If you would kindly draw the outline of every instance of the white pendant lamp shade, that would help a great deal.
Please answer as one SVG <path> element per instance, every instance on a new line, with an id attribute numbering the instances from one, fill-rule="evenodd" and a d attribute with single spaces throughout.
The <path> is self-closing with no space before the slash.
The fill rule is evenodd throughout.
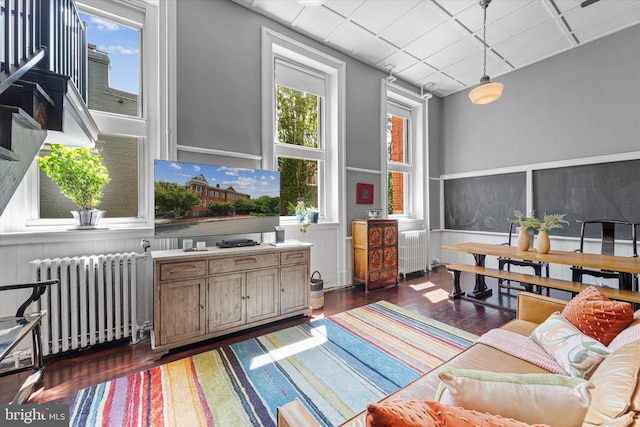
<path id="1" fill-rule="evenodd" d="M 486 34 L 486 10 L 492 0 L 481 0 L 479 4 L 483 9 L 484 18 L 483 19 L 483 46 L 484 50 L 483 61 L 483 69 L 484 73 L 480 81 L 480 85 L 471 90 L 468 95 L 472 103 L 476 105 L 482 105 L 490 103 L 498 99 L 502 94 L 504 87 L 503 83 L 491 82 L 489 77 L 486 72 L 486 59 L 487 55 Z"/>
<path id="2" fill-rule="evenodd" d="M 486 75 L 487 81 L 483 83 L 481 79 L 481 84 L 469 92 L 468 96 L 473 104 L 477 105 L 481 105 L 490 103 L 500 98 L 504 88 L 504 84 L 497 82 L 490 82 L 488 78 Z"/>

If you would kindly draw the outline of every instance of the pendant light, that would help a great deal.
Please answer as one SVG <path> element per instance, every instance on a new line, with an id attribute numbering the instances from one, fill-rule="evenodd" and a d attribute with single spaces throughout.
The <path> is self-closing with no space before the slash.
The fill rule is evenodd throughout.
<path id="1" fill-rule="evenodd" d="M 490 78 L 487 74 L 486 69 L 487 47 L 486 42 L 486 10 L 492 0 L 480 0 L 480 5 L 483 9 L 484 14 L 483 27 L 483 45 L 484 49 L 483 68 L 484 73 L 480 80 L 480 85 L 469 92 L 469 97 L 472 103 L 478 105 L 487 104 L 497 100 L 501 96 L 504 86 L 502 83 L 495 82 L 491 82 Z"/>

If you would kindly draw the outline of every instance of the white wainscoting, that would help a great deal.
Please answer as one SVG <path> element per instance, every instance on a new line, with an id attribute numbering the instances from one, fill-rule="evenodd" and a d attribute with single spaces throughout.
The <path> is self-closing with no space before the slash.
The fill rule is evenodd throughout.
<path id="1" fill-rule="evenodd" d="M 306 232 L 300 232 L 300 224 L 284 224 L 286 240 L 296 240 L 306 242 L 313 244 L 311 250 L 310 275 L 315 271 L 319 271 L 324 282 L 324 289 L 344 286 L 344 273 L 345 267 L 344 258 L 344 249 L 339 248 L 338 237 L 338 228 L 337 224 L 331 224 L 321 223 L 319 224 L 312 224 L 306 228 Z"/>

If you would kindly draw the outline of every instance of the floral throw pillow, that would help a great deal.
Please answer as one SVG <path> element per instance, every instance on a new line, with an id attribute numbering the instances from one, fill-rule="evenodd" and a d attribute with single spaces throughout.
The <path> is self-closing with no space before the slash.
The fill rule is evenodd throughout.
<path id="1" fill-rule="evenodd" d="M 537 327 L 531 334 L 531 338 L 556 359 L 559 364 L 572 376 L 586 379 L 597 366 L 611 351 L 599 341 L 584 334 L 558 312 L 551 315 L 548 319 Z"/>

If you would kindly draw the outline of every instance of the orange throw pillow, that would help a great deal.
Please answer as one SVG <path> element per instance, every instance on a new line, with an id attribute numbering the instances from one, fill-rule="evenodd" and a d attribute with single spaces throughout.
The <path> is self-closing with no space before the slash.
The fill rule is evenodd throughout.
<path id="1" fill-rule="evenodd" d="M 437 417 L 426 405 L 426 401 L 416 400 L 394 400 L 378 403 L 370 403 L 367 407 L 367 427 L 439 427 L 441 424 Z"/>
<path id="2" fill-rule="evenodd" d="M 572 299 L 567 305 L 562 312 L 562 316 L 568 320 L 583 333 L 597 340 L 606 346 L 610 344 L 613 339 L 633 321 L 633 314 L 632 305 L 627 302 L 611 301 L 595 286 L 590 286 Z"/>
<path id="3" fill-rule="evenodd" d="M 446 405 L 439 402 L 412 400 L 396 400 L 369 404 L 367 408 L 367 427 L 468 427 L 472 426 L 495 427 L 550 427 L 542 424 L 529 425 L 512 419 L 508 419 L 498 416 Z"/>

